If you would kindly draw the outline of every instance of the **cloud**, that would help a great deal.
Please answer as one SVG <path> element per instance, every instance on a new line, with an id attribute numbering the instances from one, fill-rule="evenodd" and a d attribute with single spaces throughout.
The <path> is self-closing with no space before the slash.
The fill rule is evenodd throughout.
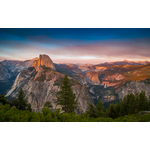
<path id="1" fill-rule="evenodd" d="M 62 63 L 68 61 L 68 62 L 85 63 L 97 63 L 109 61 L 115 61 L 127 59 L 132 60 L 150 60 L 150 38 L 134 39 L 131 40 L 127 39 L 122 39 L 100 40 L 95 40 L 91 41 L 85 40 L 60 39 L 55 39 L 44 35 L 45 36 L 32 36 L 28 37 L 27 36 L 25 40 L 0 40 L 0 56 L 5 58 L 12 59 L 20 59 L 22 60 L 31 59 L 35 57 L 38 57 L 39 54 L 47 54 L 51 57 L 53 61 L 58 63 L 58 62 Z"/>

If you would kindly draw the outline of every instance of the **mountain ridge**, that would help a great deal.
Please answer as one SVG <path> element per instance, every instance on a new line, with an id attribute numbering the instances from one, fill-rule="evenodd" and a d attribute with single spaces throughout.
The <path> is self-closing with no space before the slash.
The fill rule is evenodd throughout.
<path id="1" fill-rule="evenodd" d="M 125 61 L 120 61 L 110 64 L 104 63 L 106 64 L 91 65 L 87 64 L 74 64 L 70 63 L 56 64 L 51 61 L 50 62 L 51 65 L 49 67 L 53 70 L 62 74 L 67 74 L 73 81 L 73 79 L 77 81 L 83 86 L 85 86 L 90 96 L 90 98 L 95 106 L 99 100 L 100 99 L 101 99 L 103 103 L 104 103 L 116 100 L 116 99 L 120 99 L 119 93 L 117 91 L 123 87 L 126 83 L 130 81 L 134 81 L 136 82 L 150 78 L 150 63 L 147 61 L 138 61 L 133 63 L 133 61 L 123 60 Z M 32 59 L 30 66 L 30 67 L 34 67 L 36 60 L 38 63 L 38 59 L 36 58 L 37 59 Z M 45 75 L 40 74 L 38 80 L 43 80 L 44 77 L 45 79 Z M 55 85 L 60 84 L 62 80 L 62 77 L 61 79 L 56 81 L 57 82 L 53 84 Z M 24 67 L 24 71 L 25 71 L 27 67 L 28 66 Z M 39 62 L 39 66 L 36 68 L 41 68 Z M 115 63 L 120 63 L 120 62 L 124 64 L 117 64 Z M 127 87 L 125 88 L 130 88 L 130 85 Z M 37 78 L 34 79 L 37 80 Z M 144 65 L 142 64 L 145 63 Z"/>

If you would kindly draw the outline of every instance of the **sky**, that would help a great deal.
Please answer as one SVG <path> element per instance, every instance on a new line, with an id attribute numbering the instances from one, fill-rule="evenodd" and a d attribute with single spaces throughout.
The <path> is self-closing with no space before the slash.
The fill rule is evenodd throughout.
<path id="1" fill-rule="evenodd" d="M 97 64 L 105 62 L 121 61 L 125 60 L 136 61 L 146 61 L 144 60 L 150 61 L 150 28 L 0 28 L 0 61 L 7 60 L 27 60 L 32 59 L 39 56 L 39 54 L 48 54 L 54 63 L 80 63 Z"/>

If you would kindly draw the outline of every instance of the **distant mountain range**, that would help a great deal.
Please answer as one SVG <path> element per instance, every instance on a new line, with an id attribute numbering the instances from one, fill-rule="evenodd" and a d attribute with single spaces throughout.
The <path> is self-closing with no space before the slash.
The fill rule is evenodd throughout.
<path id="1" fill-rule="evenodd" d="M 47 100 L 51 101 L 54 108 L 56 108 L 56 97 L 57 93 L 60 89 L 60 85 L 64 74 L 68 75 L 70 79 L 74 93 L 76 94 L 78 105 L 76 112 L 80 113 L 84 112 L 87 108 L 88 103 L 91 101 L 96 105 L 100 98 L 104 104 L 121 100 L 126 94 L 139 92 L 143 89 L 146 93 L 147 97 L 149 96 L 150 86 L 150 61 L 128 61 L 128 60 L 113 62 L 108 62 L 95 65 L 89 64 L 73 64 L 69 63 L 57 64 L 53 63 L 49 56 L 44 55 L 40 55 L 40 57 L 29 60 L 23 61 L 7 60 L 0 62 L 0 83 L 1 87 L 0 90 L 0 94 L 5 94 L 10 100 L 17 95 L 19 88 L 22 87 L 34 111 L 40 111 L 43 106 L 45 101 Z"/>

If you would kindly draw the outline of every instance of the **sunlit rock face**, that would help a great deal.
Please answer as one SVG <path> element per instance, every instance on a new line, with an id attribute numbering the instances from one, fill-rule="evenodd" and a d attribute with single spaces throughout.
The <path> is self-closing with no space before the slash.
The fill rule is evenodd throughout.
<path id="1" fill-rule="evenodd" d="M 87 73 L 86 76 L 86 80 L 93 85 L 100 85 L 100 81 L 97 73 L 93 71 L 91 71 Z"/>
<path id="2" fill-rule="evenodd" d="M 10 71 L 12 77 L 16 77 L 19 73 L 21 70 L 26 70 L 30 67 L 33 66 L 35 61 L 39 59 L 36 57 L 36 58 L 29 60 L 22 61 L 14 60 L 6 60 L 2 61 L 2 63 L 5 67 L 7 69 Z"/>
<path id="3" fill-rule="evenodd" d="M 42 66 L 48 67 L 54 70 L 56 70 L 54 65 L 52 61 L 48 55 L 39 55 L 39 59 L 34 62 L 34 68 L 37 70 L 39 70 L 39 67 Z"/>

